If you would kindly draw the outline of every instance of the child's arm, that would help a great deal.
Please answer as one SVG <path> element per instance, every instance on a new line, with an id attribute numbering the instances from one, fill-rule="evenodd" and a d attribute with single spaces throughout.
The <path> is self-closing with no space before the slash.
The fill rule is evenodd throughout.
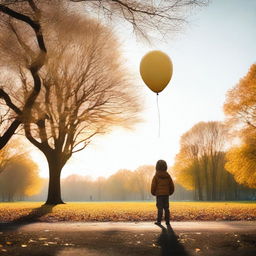
<path id="1" fill-rule="evenodd" d="M 169 187 L 170 194 L 171 196 L 174 192 L 174 184 L 172 179 L 170 176 L 170 180 Z"/>
<path id="2" fill-rule="evenodd" d="M 156 194 L 156 186 L 157 182 L 156 181 L 156 177 L 154 176 L 152 180 L 151 187 L 151 194 L 155 196 Z"/>

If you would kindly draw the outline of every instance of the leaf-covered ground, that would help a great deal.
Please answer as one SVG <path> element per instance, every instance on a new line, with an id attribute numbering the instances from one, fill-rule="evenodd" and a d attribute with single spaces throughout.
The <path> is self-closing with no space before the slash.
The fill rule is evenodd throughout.
<path id="1" fill-rule="evenodd" d="M 80 221 L 84 222 L 101 221 L 153 221 L 156 217 L 156 209 L 155 202 L 78 202 L 68 202 L 67 204 L 54 206 L 42 206 L 43 202 L 18 202 L 16 203 L 0 203 L 0 222 L 17 222 L 44 221 L 48 222 L 67 221 L 76 222 Z M 224 220 L 228 220 L 232 221 L 237 220 L 256 220 L 256 202 L 170 202 L 171 220 L 174 221 L 211 221 L 215 220 L 219 221 Z"/>

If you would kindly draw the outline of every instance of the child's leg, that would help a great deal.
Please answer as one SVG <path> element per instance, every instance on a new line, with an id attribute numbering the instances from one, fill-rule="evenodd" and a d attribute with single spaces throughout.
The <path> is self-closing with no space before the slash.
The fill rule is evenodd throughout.
<path id="1" fill-rule="evenodd" d="M 165 218 L 166 224 L 169 224 L 170 222 L 170 218 L 169 203 L 169 196 L 165 196 L 164 199 L 164 204 Z"/>
<path id="2" fill-rule="evenodd" d="M 156 201 L 157 211 L 158 209 L 157 218 L 157 222 L 158 222 L 160 223 L 162 219 L 164 206 L 163 197 L 161 196 L 157 196 L 156 199 L 157 203 Z"/>

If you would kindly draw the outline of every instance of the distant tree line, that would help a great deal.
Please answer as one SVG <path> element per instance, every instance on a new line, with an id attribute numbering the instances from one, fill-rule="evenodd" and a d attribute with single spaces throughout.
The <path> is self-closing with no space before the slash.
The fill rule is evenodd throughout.
<path id="1" fill-rule="evenodd" d="M 155 166 L 142 166 L 134 171 L 126 170 L 121 170 L 107 178 L 100 177 L 95 180 L 88 176 L 71 175 L 61 181 L 63 190 L 63 199 L 66 201 L 139 201 L 154 200 L 154 197 L 150 193 L 151 180 L 155 172 Z M 254 191 L 237 184 L 233 179 L 231 174 L 228 174 L 233 185 L 230 189 L 226 191 L 225 195 L 221 200 L 251 200 Z M 170 200 L 179 201 L 183 201 L 198 200 L 195 197 L 195 192 L 192 190 L 188 190 L 176 182 L 175 183 L 175 192 L 170 198 Z M 47 179 L 45 179 L 43 188 L 40 194 L 31 197 L 27 197 L 26 200 L 34 200 L 43 201 L 47 195 Z"/>
<path id="2" fill-rule="evenodd" d="M 153 200 L 154 198 L 150 192 L 151 181 L 155 172 L 155 167 L 150 165 L 145 165 L 137 168 L 136 170 L 132 171 L 126 169 L 120 170 L 115 173 L 108 178 L 100 177 L 95 180 L 88 176 L 75 175 L 71 175 L 61 180 L 62 185 L 63 199 L 66 201 L 136 201 Z M 176 200 L 193 200 L 193 193 L 185 189 L 177 183 L 175 192 L 171 199 Z M 40 194 L 31 197 L 27 197 L 27 200 L 44 200 L 47 195 L 47 179 L 44 179 L 44 183 L 43 188 Z"/>
<path id="3" fill-rule="evenodd" d="M 138 167 L 135 171 L 125 170 L 120 170 L 107 178 L 100 177 L 95 180 L 88 176 L 75 175 L 71 175 L 61 180 L 63 191 L 63 197 L 65 201 L 139 201 L 154 200 L 154 198 L 150 193 L 150 187 L 152 178 L 155 172 L 155 167 L 150 165 Z M 18 201 L 22 200 L 39 201 L 44 201 L 47 196 L 48 188 L 48 179 L 39 177 L 36 166 L 33 163 L 31 166 L 31 160 L 21 158 L 18 162 L 13 162 L 0 175 L 0 189 L 1 201 Z M 221 183 L 223 187 L 222 196 L 214 200 L 251 200 L 255 194 L 255 190 L 243 186 L 236 183 L 232 175 L 225 171 Z M 178 184 L 180 180 L 176 178 L 175 187 L 175 191 L 169 200 L 182 201 L 198 200 L 198 191 L 186 189 L 182 185 Z M 204 189 L 202 194 L 205 195 Z M 217 191 L 220 191 L 219 186 Z"/>
<path id="4" fill-rule="evenodd" d="M 239 184 L 235 181 L 234 176 L 225 169 L 226 161 L 222 136 L 226 133 L 226 128 L 221 124 L 217 122 L 202 123 L 196 125 L 188 132 L 181 137 L 181 152 L 177 155 L 175 165 L 168 169 L 175 181 L 175 191 L 170 199 L 178 201 L 201 200 L 250 200 L 255 199 L 255 189 L 249 188 Z M 61 180 L 63 191 L 63 197 L 65 201 L 137 201 L 154 200 L 154 198 L 150 193 L 150 189 L 152 178 L 155 173 L 155 167 L 151 165 L 145 165 L 139 167 L 133 171 L 125 169 L 119 170 L 108 178 L 100 177 L 95 180 L 88 176 L 75 175 L 71 175 Z M 4 149 L 0 151 L 0 201 L 18 201 L 23 200 L 44 201 L 47 196 L 48 190 L 48 179 L 39 178 L 38 167 L 31 159 L 28 152 L 24 153 L 20 153 L 24 144 L 18 140 L 12 140 Z M 210 144 L 214 141 L 214 145 Z"/>
<path id="5" fill-rule="evenodd" d="M 71 175 L 61 180 L 63 199 L 66 201 L 103 201 L 114 200 L 118 201 L 141 200 L 151 200 L 152 198 L 150 191 L 151 180 L 154 174 L 155 170 L 155 166 L 142 166 L 133 171 L 131 171 L 126 169 L 120 170 L 114 174 L 107 178 L 100 177 L 95 180 L 88 176 Z M 46 188 L 44 188 L 41 195 L 35 196 L 29 199 L 36 200 L 44 200 L 46 192 Z M 47 181 L 45 180 L 45 184 L 47 187 Z"/>

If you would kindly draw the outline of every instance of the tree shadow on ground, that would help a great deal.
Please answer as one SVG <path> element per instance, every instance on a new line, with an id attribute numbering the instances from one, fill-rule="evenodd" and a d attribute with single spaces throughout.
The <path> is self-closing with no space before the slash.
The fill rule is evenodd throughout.
<path id="1" fill-rule="evenodd" d="M 16 229 L 21 226 L 32 223 L 38 222 L 40 218 L 41 217 L 47 214 L 52 212 L 52 210 L 55 205 L 45 205 L 45 204 L 32 210 L 28 215 L 24 215 L 19 217 L 15 219 L 10 222 L 6 223 L 0 223 L 0 230 L 7 229 Z"/>
<path id="2" fill-rule="evenodd" d="M 36 222 L 40 219 L 39 218 L 47 214 L 52 212 L 52 210 L 55 205 L 45 205 L 45 204 L 41 206 L 32 210 L 28 215 L 22 216 L 12 221 L 11 223 L 17 224 L 22 223 L 31 223 Z"/>
<path id="3" fill-rule="evenodd" d="M 187 256 L 189 255 L 182 244 L 178 241 L 178 238 L 173 230 L 171 226 L 167 226 L 167 228 L 161 225 L 158 226 L 163 230 L 158 238 L 157 243 L 161 248 L 161 256 Z"/>

